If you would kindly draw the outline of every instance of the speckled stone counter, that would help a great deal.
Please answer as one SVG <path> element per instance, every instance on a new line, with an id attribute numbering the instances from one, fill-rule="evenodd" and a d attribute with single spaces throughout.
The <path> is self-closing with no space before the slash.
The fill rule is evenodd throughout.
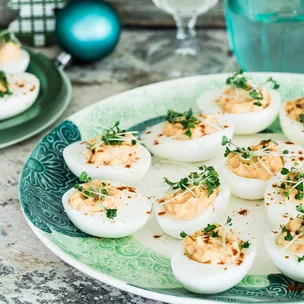
<path id="1" fill-rule="evenodd" d="M 63 262 L 43 245 L 33 233 L 25 221 L 21 212 L 18 197 L 18 180 L 24 161 L 36 143 L 48 130 L 22 143 L 0 150 L 0 235 L 0 303 L 108 303 L 160 303 L 121 291 L 116 288 L 106 285 L 87 276 Z M 104 98 L 132 88 L 167 79 L 164 76 L 149 72 L 150 67 L 141 60 L 141 46 L 148 44 L 152 36 L 165 34 L 161 31 L 124 31 L 119 45 L 113 54 L 101 62 L 85 66 L 71 66 L 66 70 L 73 84 L 73 97 L 70 105 L 60 120 L 89 105 Z M 216 53 L 223 72 L 236 70 L 236 63 L 231 54 L 227 39 L 226 32 L 221 30 L 207 30 L 199 33 L 199 37 L 205 41 L 206 47 L 211 47 Z M 51 58 L 55 58 L 59 51 L 56 47 L 39 50 Z M 212 72 L 206 69 L 205 73 Z M 174 35 L 173 31 L 167 33 Z"/>

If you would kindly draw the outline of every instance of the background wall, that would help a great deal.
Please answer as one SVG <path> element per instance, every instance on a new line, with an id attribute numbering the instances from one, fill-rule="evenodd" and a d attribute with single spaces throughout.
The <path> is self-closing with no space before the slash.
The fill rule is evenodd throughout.
<path id="1" fill-rule="evenodd" d="M 117 10 L 122 19 L 124 25 L 133 27 L 133 26 L 156 27 L 174 27 L 174 22 L 171 16 L 163 12 L 154 6 L 152 0 L 107 0 L 107 2 L 111 3 Z M 223 0 L 219 0 L 218 4 L 211 10 L 199 17 L 197 23 L 199 27 L 224 28 L 225 24 L 223 9 Z"/>
<path id="2" fill-rule="evenodd" d="M 50 45 L 55 43 L 54 31 L 55 27 L 55 15 L 54 10 L 62 8 L 68 0 L 0 0 L 0 17 L 1 11 L 7 4 L 13 9 L 19 12 L 19 15 L 11 25 L 11 29 L 16 33 L 18 38 L 24 43 L 30 45 L 38 46 Z M 172 28 L 176 26 L 171 16 L 160 10 L 153 4 L 152 0 L 104 0 L 112 5 L 117 11 L 125 28 Z M 225 28 L 223 8 L 223 0 L 219 0 L 216 6 L 205 14 L 198 17 L 197 26 L 203 28 Z M 2 23 L 2 28 L 6 28 L 8 21 Z M 7 17 L 8 12 L 4 13 Z M 0 28 L 1 26 L 1 17 L 0 19 Z"/>

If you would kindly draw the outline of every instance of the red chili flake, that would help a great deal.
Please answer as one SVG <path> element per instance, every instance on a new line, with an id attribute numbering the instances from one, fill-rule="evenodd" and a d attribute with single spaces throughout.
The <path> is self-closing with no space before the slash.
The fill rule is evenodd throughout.
<path id="1" fill-rule="evenodd" d="M 125 186 L 119 186 L 121 187 L 117 187 L 117 191 L 118 190 L 122 191 L 127 189 L 127 187 Z"/>
<path id="2" fill-rule="evenodd" d="M 136 193 L 136 191 L 134 187 L 130 187 L 129 185 L 128 190 L 129 191 L 133 193 Z"/>
<path id="3" fill-rule="evenodd" d="M 157 239 L 161 237 L 163 235 L 159 235 L 155 234 L 157 235 L 153 235 L 153 238 Z"/>
<path id="4" fill-rule="evenodd" d="M 248 212 L 248 210 L 246 209 L 242 209 L 238 212 L 240 215 L 247 216 Z"/>

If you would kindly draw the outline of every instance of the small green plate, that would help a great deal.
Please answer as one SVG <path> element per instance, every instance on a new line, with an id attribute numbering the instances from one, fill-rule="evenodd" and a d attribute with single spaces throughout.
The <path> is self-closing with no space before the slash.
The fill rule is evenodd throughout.
<path id="1" fill-rule="evenodd" d="M 0 148 L 6 147 L 26 139 L 40 132 L 49 126 L 60 117 L 67 107 L 71 99 L 71 85 L 69 79 L 63 71 L 57 68 L 53 62 L 43 55 L 35 52 L 27 48 L 27 50 L 30 54 L 30 64 L 27 71 L 37 76 L 40 81 L 40 91 L 37 99 L 33 106 L 24 112 L 18 115 L 8 119 L 0 121 Z"/>
<path id="2" fill-rule="evenodd" d="M 119 239 L 96 238 L 86 234 L 76 228 L 65 213 L 62 203 L 62 195 L 76 183 L 77 179 L 65 164 L 62 154 L 64 148 L 75 141 L 87 139 L 98 134 L 96 124 L 110 126 L 119 119 L 123 127 L 129 129 L 133 128 L 141 132 L 148 126 L 156 124 L 169 107 L 179 111 L 192 107 L 196 111 L 195 100 L 204 91 L 222 87 L 228 74 L 191 77 L 164 82 L 138 88 L 109 98 L 86 108 L 69 117 L 46 135 L 36 146 L 25 163 L 20 179 L 19 188 L 20 203 L 26 219 L 34 232 L 49 249 L 66 262 L 88 275 L 113 286 L 146 297 L 171 303 L 186 304 L 231 302 L 238 303 L 304 303 L 304 284 L 296 282 L 279 273 L 270 260 L 263 247 L 263 238 L 272 228 L 266 216 L 264 205 L 261 201 L 247 201 L 232 197 L 229 206 L 229 214 L 232 218 L 235 229 L 244 233 L 252 233 L 258 244 L 258 252 L 256 262 L 248 275 L 236 286 L 220 294 L 200 295 L 188 292 L 175 278 L 171 269 L 170 258 L 180 242 L 165 235 L 152 215 L 146 226 L 132 236 Z M 153 157 L 151 167 L 147 175 L 136 186 L 140 191 L 157 197 L 162 190 L 163 176 L 176 177 L 195 170 L 196 165 L 186 164 L 172 164 Z M 304 75 L 253 73 L 253 77 L 262 82 L 271 76 L 281 84 L 279 91 L 283 100 L 299 97 L 303 94 Z M 256 142 L 270 137 L 276 140 L 285 139 L 277 120 L 265 133 L 248 136 L 238 136 L 233 140 Z M 205 163 L 222 169 L 225 159 L 221 156 Z M 239 212 L 245 205 L 249 215 L 244 217 Z"/>

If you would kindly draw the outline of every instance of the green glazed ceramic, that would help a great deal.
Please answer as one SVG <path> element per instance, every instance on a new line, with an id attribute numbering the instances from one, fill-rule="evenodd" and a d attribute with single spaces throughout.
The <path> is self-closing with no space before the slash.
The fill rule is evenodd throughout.
<path id="1" fill-rule="evenodd" d="M 103 239 L 90 236 L 78 230 L 71 222 L 64 211 L 61 198 L 65 191 L 72 187 L 77 180 L 67 167 L 62 156 L 63 149 L 68 145 L 81 139 L 85 140 L 97 134 L 96 124 L 110 126 L 119 119 L 123 127 L 143 131 L 148 126 L 157 123 L 170 107 L 176 110 L 196 109 L 195 100 L 204 91 L 223 86 L 228 75 L 221 74 L 186 78 L 146 86 L 111 97 L 84 109 L 73 115 L 56 127 L 39 142 L 30 155 L 24 166 L 19 185 L 20 203 L 26 219 L 35 233 L 48 248 L 66 262 L 83 272 L 101 281 L 127 291 L 146 297 L 171 303 L 197 303 L 224 302 L 247 303 L 304 303 L 304 285 L 294 281 L 279 273 L 267 256 L 263 247 L 263 239 L 266 233 L 272 229 L 266 217 L 262 201 L 249 202 L 232 197 L 230 204 L 229 214 L 233 219 L 234 229 L 253 233 L 258 245 L 258 254 L 253 269 L 238 285 L 220 294 L 208 295 L 200 295 L 188 292 L 174 278 L 170 265 L 170 257 L 180 242 L 163 234 L 153 215 L 142 230 L 129 237 L 118 239 Z M 154 157 L 148 174 L 138 186 L 150 195 L 156 192 L 164 173 L 189 172 L 191 164 L 179 165 L 166 163 Z M 271 76 L 281 84 L 280 91 L 283 100 L 303 95 L 304 75 L 280 74 L 266 74 L 258 73 L 251 76 L 261 81 Z M 284 139 L 277 120 L 272 126 L 261 134 L 234 138 L 239 141 L 255 142 L 264 138 Z M 206 163 L 221 167 L 223 159 L 217 158 Z M 245 205 L 248 210 L 246 217 L 238 212 Z"/>
<path id="2" fill-rule="evenodd" d="M 37 99 L 33 106 L 18 115 L 8 119 L 0 121 L 0 148 L 2 148 L 14 144 L 30 137 L 40 132 L 49 126 L 60 117 L 67 107 L 71 98 L 71 85 L 69 80 L 65 73 L 56 67 L 53 62 L 43 55 L 27 49 L 30 54 L 30 63 L 27 72 L 34 74 L 40 79 L 40 91 Z"/>

